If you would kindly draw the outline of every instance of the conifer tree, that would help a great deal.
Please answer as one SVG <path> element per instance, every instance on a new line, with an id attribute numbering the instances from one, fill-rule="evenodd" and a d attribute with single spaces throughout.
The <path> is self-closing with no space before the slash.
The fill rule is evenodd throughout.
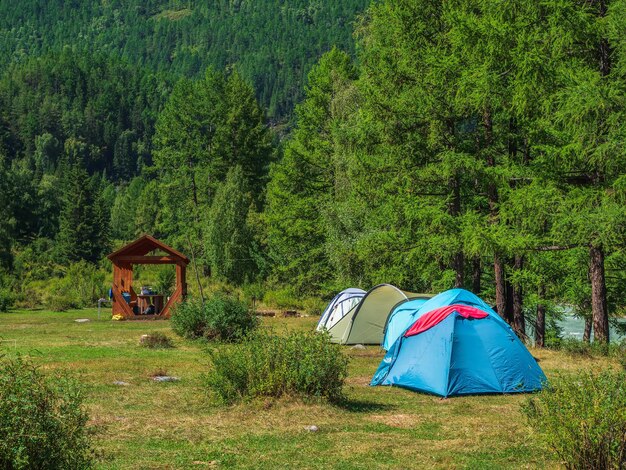
<path id="1" fill-rule="evenodd" d="M 264 192 L 272 150 L 270 133 L 265 121 L 265 116 L 255 97 L 253 88 L 244 81 L 237 71 L 233 71 L 228 77 L 224 86 L 224 116 L 218 121 L 214 143 L 216 153 L 221 154 L 228 167 L 239 165 L 246 179 L 252 195 L 259 206 L 263 200 Z"/>
<path id="2" fill-rule="evenodd" d="M 108 243 L 107 233 L 109 217 L 101 203 L 100 195 L 98 191 L 100 184 L 99 178 L 90 179 L 82 161 L 83 155 L 79 154 L 82 147 L 78 142 L 73 142 L 67 149 L 66 161 L 62 167 L 64 186 L 64 199 L 59 221 L 59 232 L 57 238 L 58 251 L 62 260 L 67 263 L 83 260 L 97 263 L 105 253 Z"/>
<path id="3" fill-rule="evenodd" d="M 253 279 L 255 271 L 251 256 L 252 240 L 252 235 L 248 225 L 248 213 L 252 202 L 249 193 L 246 179 L 241 167 L 237 165 L 230 169 L 224 182 L 218 187 L 209 213 L 205 239 L 207 244 L 205 252 L 212 276 L 218 279 L 240 284 L 247 280 Z"/>
<path id="4" fill-rule="evenodd" d="M 565 2 L 560 26 L 570 32 L 559 42 L 555 43 L 552 53 L 558 69 L 558 86 L 546 102 L 544 122 L 550 139 L 543 149 L 543 163 L 550 171 L 548 177 L 561 185 L 565 194 L 565 199 L 554 235 L 561 245 L 586 249 L 588 253 L 588 276 L 590 283 L 590 309 L 593 322 L 594 340 L 606 344 L 609 340 L 609 295 L 607 291 L 606 268 L 607 258 L 623 246 L 622 235 L 626 227 L 626 216 L 623 203 L 623 182 L 626 171 L 626 152 L 619 142 L 625 131 L 626 108 L 621 97 L 626 91 L 623 78 L 626 57 L 620 30 L 623 25 L 624 15 L 620 1 L 595 0 L 587 3 Z"/>
<path id="5" fill-rule="evenodd" d="M 6 169 L 4 156 L 0 153 L 0 220 L 4 221 L 0 226 L 0 268 L 6 268 L 10 267 L 12 260 L 12 255 L 11 251 L 13 238 L 12 227 L 15 222 L 14 216 L 9 209 L 11 206 L 9 199 L 12 192 L 10 188 L 11 180 L 9 171 Z"/>
<path id="6" fill-rule="evenodd" d="M 333 100 L 339 91 L 355 78 L 355 69 L 348 55 L 334 48 L 321 58 L 319 64 L 315 66 L 309 74 L 306 98 L 296 109 L 297 123 L 291 140 L 286 144 L 283 159 L 274 165 L 270 174 L 267 208 L 265 218 L 268 225 L 268 240 L 270 255 L 275 264 L 278 280 L 289 280 L 291 285 L 303 292 L 317 292 L 332 276 L 325 246 L 326 223 L 323 215 L 325 207 L 332 199 L 334 185 L 333 146 L 333 129 L 338 119 L 333 114 Z"/>
<path id="7" fill-rule="evenodd" d="M 166 232 L 182 236 L 181 244 L 187 244 L 189 240 L 197 240 L 201 233 L 201 215 L 207 213 L 217 186 L 224 174 L 225 163 L 221 154 L 215 152 L 214 137 L 224 112 L 224 77 L 209 68 L 202 80 L 195 82 L 183 78 L 178 82 L 157 121 L 154 143 L 154 162 L 160 176 L 164 204 L 162 210 Z"/>

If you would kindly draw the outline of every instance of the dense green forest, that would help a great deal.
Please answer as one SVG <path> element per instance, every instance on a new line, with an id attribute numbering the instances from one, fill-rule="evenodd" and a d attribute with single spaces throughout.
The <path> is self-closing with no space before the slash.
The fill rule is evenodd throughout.
<path id="1" fill-rule="evenodd" d="M 416 292 L 435 292 L 461 285 L 489 299 L 522 337 L 532 325 L 539 346 L 553 340 L 558 333 L 554 322 L 564 304 L 586 320 L 585 339 L 607 340 L 609 320 L 625 313 L 626 263 L 626 44 L 620 34 L 626 21 L 626 2 L 454 0 L 397 0 L 375 2 L 352 24 L 358 1 L 330 7 L 303 1 L 300 9 L 276 1 L 262 9 L 246 2 L 219 2 L 216 8 L 174 3 L 165 5 L 82 2 L 73 9 L 36 2 L 2 6 L 2 47 L 8 58 L 0 81 L 0 264 L 0 295 L 26 305 L 49 302 L 78 305 L 102 294 L 97 288 L 77 299 L 76 284 L 89 291 L 88 277 L 105 286 L 106 252 L 142 233 L 151 233 L 194 257 L 197 270 L 189 284 L 216 282 L 275 303 L 298 303 L 304 296 L 327 297 L 340 288 L 388 282 Z M 287 138 L 280 137 L 266 116 L 288 116 L 295 101 L 294 126 Z M 339 45 L 323 55 L 304 79 L 300 76 L 329 44 Z M 348 39 L 354 31 L 355 54 Z"/>
<path id="2" fill-rule="evenodd" d="M 98 52 L 119 57 L 133 64 L 145 66 L 154 71 L 162 71 L 185 76 L 200 76 L 209 65 L 221 70 L 236 64 L 242 74 L 254 87 L 259 99 L 273 119 L 282 120 L 289 116 L 295 103 L 301 98 L 306 75 L 319 56 L 335 45 L 345 50 L 352 50 L 351 32 L 355 16 L 368 5 L 368 0 L 352 0 L 337 2 L 298 0 L 267 0 L 263 1 L 223 0 L 204 2 L 193 0 L 104 1 L 94 0 L 82 1 L 13 0 L 0 3 L 0 65 L 17 62 L 66 47 L 82 53 Z"/>

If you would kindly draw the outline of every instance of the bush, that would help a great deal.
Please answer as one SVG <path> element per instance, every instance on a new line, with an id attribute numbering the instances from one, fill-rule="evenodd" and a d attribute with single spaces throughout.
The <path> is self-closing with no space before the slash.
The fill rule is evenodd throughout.
<path id="1" fill-rule="evenodd" d="M 7 312 L 14 305 L 15 301 L 15 297 L 9 289 L 5 288 L 0 288 L 0 312 Z"/>
<path id="2" fill-rule="evenodd" d="M 282 289 L 266 291 L 263 298 L 263 303 L 280 309 L 290 309 L 303 310 L 310 314 L 319 314 L 324 308 L 326 303 L 318 297 L 308 297 L 297 294 L 292 288 L 284 288 Z"/>
<path id="3" fill-rule="evenodd" d="M 88 306 L 94 306 L 99 298 L 105 295 L 108 289 L 105 283 L 105 273 L 97 268 L 97 266 L 84 261 L 80 261 L 67 267 L 61 278 L 53 278 L 45 282 L 43 286 L 45 294 L 45 305 L 50 309 L 54 311 L 65 311 L 71 309 L 82 308 Z"/>
<path id="4" fill-rule="evenodd" d="M 575 338 L 565 338 L 560 343 L 557 349 L 562 351 L 572 356 L 589 357 L 614 357 L 619 358 L 625 354 L 626 350 L 626 342 L 617 343 L 613 342 L 609 344 L 594 342 L 588 343 Z"/>
<path id="5" fill-rule="evenodd" d="M 81 302 L 73 296 L 65 295 L 58 295 L 48 298 L 46 304 L 49 309 L 55 312 L 64 312 L 68 310 L 81 308 Z"/>
<path id="6" fill-rule="evenodd" d="M 528 419 L 529 423 L 539 434 L 548 447 L 552 449 L 565 464 L 567 469 L 615 469 L 622 468 L 626 457 L 626 373 L 606 371 L 598 374 L 580 373 L 575 376 L 557 379 L 543 391 L 527 400 L 522 408 Z"/>
<path id="7" fill-rule="evenodd" d="M 221 401 L 228 403 L 247 398 L 266 396 L 268 397 L 295 396 L 324 398 L 330 401 L 338 401 L 343 398 L 342 389 L 347 373 L 348 360 L 341 350 L 339 346 L 331 343 L 328 335 L 311 332 L 298 332 L 283 336 L 264 333 L 247 339 L 242 344 L 224 349 L 208 351 L 213 367 L 205 378 L 206 385 Z"/>
<path id="8" fill-rule="evenodd" d="M 575 356 L 592 356 L 592 348 L 591 344 L 575 338 L 563 338 L 557 348 L 569 354 Z"/>
<path id="9" fill-rule="evenodd" d="M 272 290 L 267 290 L 264 294 L 263 302 L 274 307 L 284 309 L 292 309 L 290 308 L 298 309 L 302 307 L 301 300 L 301 296 L 297 295 L 291 288 L 283 288 L 282 289 Z"/>
<path id="10" fill-rule="evenodd" d="M 157 280 L 155 286 L 156 292 L 160 293 L 167 297 L 171 296 L 171 295 L 175 288 L 176 278 L 176 273 L 175 269 L 171 266 L 164 266 L 160 268 L 157 274 Z"/>
<path id="11" fill-rule="evenodd" d="M 31 362 L 18 358 L 11 360 L 3 360 L 0 364 L 0 468 L 13 469 L 76 469 L 91 468 L 93 460 L 86 424 L 89 418 L 82 407 L 83 400 L 81 388 L 75 380 L 66 375 L 45 376 Z"/>
<path id="12" fill-rule="evenodd" d="M 161 332 L 153 332 L 146 335 L 142 336 L 141 341 L 141 346 L 151 349 L 164 349 L 173 348 L 172 340 L 168 336 Z"/>
<path id="13" fill-rule="evenodd" d="M 189 339 L 204 338 L 210 340 L 229 342 L 238 341 L 258 326 L 258 320 L 248 308 L 246 304 L 233 297 L 218 293 L 213 295 L 202 304 L 198 299 L 188 300 L 177 305 L 171 318 L 172 328 L 179 335 Z"/>

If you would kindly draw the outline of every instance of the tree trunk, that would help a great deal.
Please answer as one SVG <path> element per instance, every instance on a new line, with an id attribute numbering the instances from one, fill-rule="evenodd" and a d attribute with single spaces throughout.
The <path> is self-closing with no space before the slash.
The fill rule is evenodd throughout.
<path id="1" fill-rule="evenodd" d="M 591 283 L 591 302 L 594 336 L 594 341 L 601 343 L 609 343 L 609 323 L 606 290 L 604 263 L 604 253 L 602 248 L 594 246 L 590 246 L 590 259 L 589 276 Z"/>
<path id="2" fill-rule="evenodd" d="M 449 213 L 454 217 L 459 217 L 461 213 L 461 206 L 460 183 L 458 175 L 456 175 L 450 179 L 449 183 L 452 194 L 452 198 L 449 207 Z M 453 268 L 455 272 L 455 283 L 454 287 L 459 288 L 464 286 L 464 254 L 460 251 L 454 255 L 453 264 Z"/>
<path id="3" fill-rule="evenodd" d="M 496 308 L 497 312 L 502 318 L 506 320 L 506 291 L 504 271 L 504 266 L 502 260 L 497 253 L 494 257 L 494 263 L 496 291 Z"/>
<path id="4" fill-rule="evenodd" d="M 455 256 L 454 260 L 455 280 L 455 288 L 459 288 L 463 287 L 464 283 L 464 257 L 463 253 L 458 252 Z"/>
<path id="5" fill-rule="evenodd" d="M 505 292 L 506 296 L 505 311 L 505 319 L 510 326 L 515 330 L 514 314 L 513 313 L 514 309 L 514 305 L 513 286 L 509 280 L 505 280 Z M 506 264 L 505 266 L 505 277 L 506 275 Z"/>
<path id="6" fill-rule="evenodd" d="M 604 262 L 604 252 L 602 247 L 597 247 L 592 245 L 590 248 L 590 259 L 589 276 L 592 290 L 591 297 L 591 304 L 593 324 L 594 340 L 600 343 L 608 344 L 609 340 L 609 327 Z M 599 66 L 601 74 L 605 77 L 609 75 L 611 71 L 611 52 L 608 40 L 604 37 L 600 40 L 599 49 Z M 595 2 L 598 7 L 598 16 L 603 19 L 607 13 L 607 4 L 606 0 L 596 0 Z"/>
<path id="7" fill-rule="evenodd" d="M 525 321 L 523 309 L 523 290 L 521 284 L 512 286 L 513 314 L 514 330 L 520 339 L 526 338 Z M 514 265 L 514 269 L 520 272 L 523 268 L 523 263 L 524 261 L 523 256 L 515 256 Z"/>
<path id="8" fill-rule="evenodd" d="M 545 347 L 545 320 L 546 308 L 543 303 L 543 299 L 545 294 L 545 288 L 541 286 L 538 293 L 539 298 L 539 302 L 537 306 L 536 314 L 535 331 L 535 346 L 541 348 Z"/>
<path id="9" fill-rule="evenodd" d="M 481 259 L 479 256 L 475 256 L 472 261 L 472 290 L 476 295 L 480 295 L 481 289 L 481 278 L 482 270 Z"/>
<path id="10" fill-rule="evenodd" d="M 599 61 L 600 71 L 603 76 L 608 76 L 611 71 L 611 51 L 608 39 L 604 37 L 600 40 L 599 49 Z M 598 16 L 602 18 L 606 17 L 608 9 L 606 0 L 595 0 L 598 7 Z"/>
<path id="11" fill-rule="evenodd" d="M 583 320 L 585 321 L 583 337 L 583 342 L 588 343 L 590 343 L 591 334 L 592 330 L 592 317 L 588 316 Z"/>

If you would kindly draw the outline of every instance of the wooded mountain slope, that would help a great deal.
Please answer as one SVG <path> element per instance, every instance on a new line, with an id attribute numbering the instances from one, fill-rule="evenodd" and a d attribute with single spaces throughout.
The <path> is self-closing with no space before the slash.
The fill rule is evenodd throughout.
<path id="1" fill-rule="evenodd" d="M 334 45 L 346 50 L 352 50 L 352 24 L 356 14 L 364 9 L 369 0 L 348 0 L 337 2 L 302 0 L 267 0 L 263 1 L 223 0 L 204 2 L 189 0 L 72 1 L 68 0 L 9 0 L 0 3 L 0 65 L 65 47 L 118 55 L 127 60 L 160 71 L 170 71 L 190 76 L 199 74 L 210 64 L 220 69 L 236 63 L 244 78 L 251 82 L 257 91 L 260 102 L 267 108 L 270 118 L 281 118 L 289 115 L 295 102 L 301 98 L 306 74 L 322 53 Z"/>

